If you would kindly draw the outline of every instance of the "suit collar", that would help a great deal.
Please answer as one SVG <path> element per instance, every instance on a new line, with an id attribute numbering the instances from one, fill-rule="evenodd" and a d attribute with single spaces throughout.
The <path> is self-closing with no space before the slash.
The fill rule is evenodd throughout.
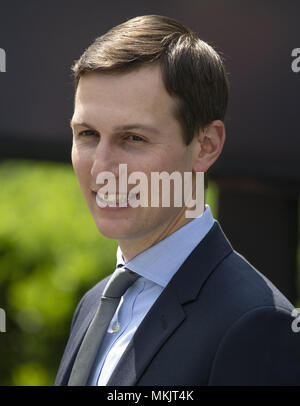
<path id="1" fill-rule="evenodd" d="M 221 261 L 232 252 L 233 248 L 223 232 L 219 223 L 215 220 L 213 226 L 206 236 L 196 247 L 182 265 L 172 279 L 170 283 L 177 294 L 180 303 L 182 304 L 195 299 L 206 280 Z"/>

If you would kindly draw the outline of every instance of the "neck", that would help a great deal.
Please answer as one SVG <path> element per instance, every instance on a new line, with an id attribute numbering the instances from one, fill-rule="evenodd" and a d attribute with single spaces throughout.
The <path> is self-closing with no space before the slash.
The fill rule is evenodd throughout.
<path id="1" fill-rule="evenodd" d="M 118 243 L 121 249 L 124 259 L 126 263 L 142 252 L 166 238 L 182 227 L 186 224 L 193 220 L 193 218 L 186 218 L 185 214 L 187 207 L 183 206 L 179 211 L 175 217 L 169 222 L 167 224 L 163 224 L 160 228 L 150 235 L 147 235 L 140 238 L 127 240 L 119 240 Z M 204 206 L 201 212 L 197 214 L 200 215 L 204 210 Z"/>

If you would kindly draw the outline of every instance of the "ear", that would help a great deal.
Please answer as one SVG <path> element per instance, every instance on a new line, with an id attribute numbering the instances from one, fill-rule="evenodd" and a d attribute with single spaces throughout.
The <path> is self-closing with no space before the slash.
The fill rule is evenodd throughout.
<path id="1" fill-rule="evenodd" d="M 196 138 L 196 146 L 194 150 L 194 157 L 193 170 L 196 172 L 205 172 L 210 168 L 217 159 L 221 153 L 224 145 L 225 139 L 225 128 L 224 123 L 220 120 L 215 120 L 212 122 L 202 130 L 201 130 Z"/>

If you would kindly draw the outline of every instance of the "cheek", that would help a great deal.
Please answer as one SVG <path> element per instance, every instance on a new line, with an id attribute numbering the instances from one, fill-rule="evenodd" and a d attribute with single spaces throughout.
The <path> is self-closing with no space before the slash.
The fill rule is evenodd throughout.
<path id="1" fill-rule="evenodd" d="M 88 158 L 85 153 L 80 152 L 75 146 L 74 148 L 73 146 L 71 155 L 73 167 L 75 173 L 80 183 L 84 182 L 85 178 L 86 180 L 91 170 L 90 166 L 90 163 Z"/>

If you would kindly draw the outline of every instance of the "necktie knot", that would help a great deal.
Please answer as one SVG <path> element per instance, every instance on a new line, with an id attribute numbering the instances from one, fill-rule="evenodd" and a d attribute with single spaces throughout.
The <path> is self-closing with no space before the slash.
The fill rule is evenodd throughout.
<path id="1" fill-rule="evenodd" d="M 112 275 L 105 288 L 103 292 L 102 297 L 111 298 L 119 298 L 122 296 L 129 286 L 133 284 L 133 283 L 141 276 L 137 274 L 126 268 L 122 267 L 123 268 L 117 268 Z"/>

